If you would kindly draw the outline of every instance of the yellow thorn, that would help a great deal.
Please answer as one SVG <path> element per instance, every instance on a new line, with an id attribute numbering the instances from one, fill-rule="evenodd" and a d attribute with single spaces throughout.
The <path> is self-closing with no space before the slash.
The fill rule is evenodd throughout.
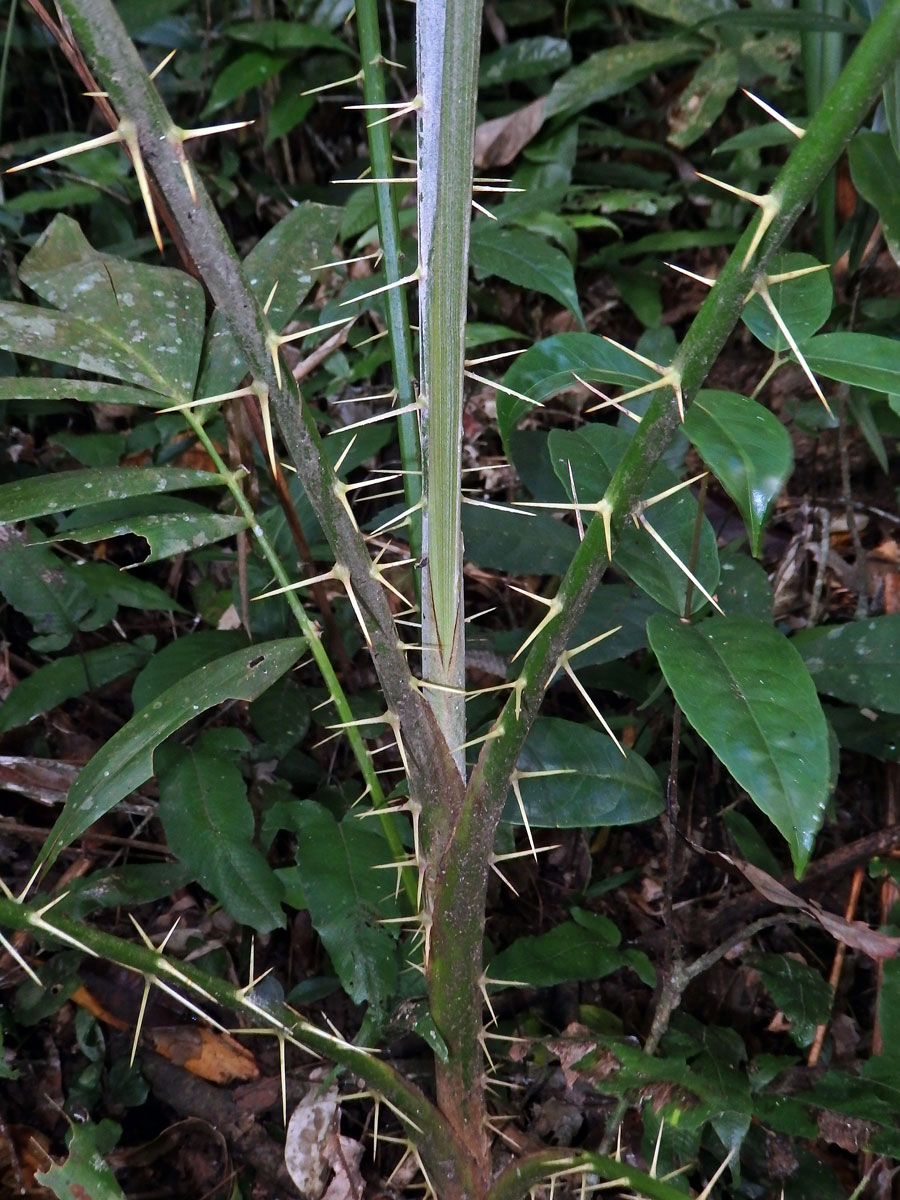
<path id="1" fill-rule="evenodd" d="M 758 96 L 746 89 L 742 88 L 744 95 L 758 106 L 770 116 L 799 139 L 804 136 L 805 130 L 785 117 Z"/>
<path id="2" fill-rule="evenodd" d="M 795 339 L 771 298 L 766 281 L 757 281 L 756 289 L 766 307 L 772 316 L 820 401 L 829 415 L 833 415 L 830 407 L 818 382 L 810 368 Z"/>
<path id="3" fill-rule="evenodd" d="M 721 616 L 725 614 L 715 599 L 658 533 L 649 523 L 641 512 L 638 517 L 639 522 L 666 554 L 695 586 Z"/>
<path id="4" fill-rule="evenodd" d="M 130 152 L 135 173 L 142 198 L 157 248 L 162 252 L 163 248 L 162 240 L 153 202 L 150 184 L 144 164 L 137 136 L 136 128 L 130 120 L 121 119 L 118 131 L 122 140 Z"/>
<path id="5" fill-rule="evenodd" d="M 349 77 L 313 88 L 304 91 L 299 94 L 302 97 L 315 94 L 340 87 L 360 83 L 363 79 L 363 71 L 361 70 L 353 76 Z"/>
<path id="6" fill-rule="evenodd" d="M 111 132 L 78 144 L 77 146 L 67 147 L 35 158 L 7 169 L 5 173 L 14 173 L 103 146 L 117 143 L 124 140 L 120 128 Z"/>

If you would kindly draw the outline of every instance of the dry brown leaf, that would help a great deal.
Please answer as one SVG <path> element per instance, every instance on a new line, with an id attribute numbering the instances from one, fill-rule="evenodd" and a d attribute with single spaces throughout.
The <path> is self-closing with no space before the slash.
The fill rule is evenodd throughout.
<path id="1" fill-rule="evenodd" d="M 478 169 L 510 164 L 543 126 L 545 102 L 543 97 L 505 116 L 483 123 L 476 128 L 474 164 Z"/>
<path id="2" fill-rule="evenodd" d="M 161 1027 L 146 1031 L 145 1035 L 155 1052 L 199 1077 L 217 1084 L 226 1084 L 238 1081 L 249 1081 L 259 1077 L 259 1069 L 251 1052 L 229 1035 L 197 1025 Z"/>

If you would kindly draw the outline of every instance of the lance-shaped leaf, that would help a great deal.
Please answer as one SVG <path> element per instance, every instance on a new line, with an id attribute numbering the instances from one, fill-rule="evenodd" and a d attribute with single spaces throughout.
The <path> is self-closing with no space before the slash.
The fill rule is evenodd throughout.
<path id="1" fill-rule="evenodd" d="M 745 616 L 726 617 L 689 625 L 662 613 L 648 620 L 648 637 L 670 689 L 689 721 L 742 787 L 782 833 L 789 846 L 798 878 L 806 868 L 822 820 L 830 788 L 828 728 L 811 678 L 795 647 L 771 625 Z"/>
<path id="2" fill-rule="evenodd" d="M 808 366 L 816 374 L 842 382 L 892 394 L 900 393 L 900 357 L 897 340 L 891 337 L 859 332 L 838 332 L 822 334 L 812 338 L 801 347 Z"/>
<path id="3" fill-rule="evenodd" d="M 259 644 L 223 657 L 192 672 L 162 693 L 115 734 L 89 762 L 72 785 L 64 808 L 49 835 L 38 861 L 46 868 L 51 865 L 61 850 L 82 834 L 89 826 L 153 775 L 153 751 L 168 737 L 192 718 L 227 699 L 254 700 L 298 661 L 306 645 L 305 638 L 294 638 Z"/>
<path id="4" fill-rule="evenodd" d="M 548 295 L 569 309 L 584 328 L 584 321 L 577 295 L 572 264 L 562 251 L 552 246 L 542 237 L 527 230 L 515 228 L 497 228 L 495 223 L 483 220 L 473 223 L 471 238 L 471 264 L 479 275 L 496 275 L 516 285 Z"/>
<path id="5" fill-rule="evenodd" d="M 150 554 L 140 562 L 148 563 L 193 550 L 229 537 L 247 528 L 248 522 L 243 516 L 218 514 L 196 509 L 192 506 L 188 511 L 155 513 L 131 517 L 118 521 L 108 521 L 84 527 L 66 526 L 65 537 L 85 543 L 100 541 L 130 533 L 145 538 L 150 548 Z"/>
<path id="6" fill-rule="evenodd" d="M 221 475 L 199 470 L 172 468 L 121 468 L 74 470 L 20 480 L 0 486 L 0 521 L 12 522 L 107 501 L 121 501 L 134 496 L 158 494 L 170 491 L 204 487 L 224 483 Z"/>
<path id="7" fill-rule="evenodd" d="M 819 691 L 849 703 L 890 713 L 900 713 L 900 688 L 897 683 L 900 672 L 900 614 L 891 614 L 871 619 L 801 631 L 791 640 L 803 659 Z"/>
<path id="8" fill-rule="evenodd" d="M 793 454 L 790 436 L 779 421 L 759 403 L 733 392 L 706 390 L 699 393 L 685 416 L 684 429 L 694 446 L 738 507 L 747 527 L 754 557 L 760 554 L 763 529 L 772 507 L 793 470 Z"/>

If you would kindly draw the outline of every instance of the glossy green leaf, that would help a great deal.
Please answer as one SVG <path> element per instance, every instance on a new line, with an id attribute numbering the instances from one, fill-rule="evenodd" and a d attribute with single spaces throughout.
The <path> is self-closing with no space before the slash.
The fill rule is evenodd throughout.
<path id="1" fill-rule="evenodd" d="M 895 714 L 900 713 L 900 613 L 839 625 L 823 626 L 801 631 L 792 638 L 792 643 L 802 657 L 818 690 L 851 704 Z"/>
<path id="2" fill-rule="evenodd" d="M 674 63 L 689 61 L 702 56 L 701 44 L 682 37 L 672 37 L 657 40 L 643 39 L 615 46 L 596 52 L 558 78 L 547 98 L 547 117 L 564 112 L 571 115 L 623 91 L 655 72 Z"/>
<path id="3" fill-rule="evenodd" d="M 720 577 L 717 593 L 717 598 L 724 612 L 730 616 L 741 614 L 770 620 L 773 613 L 773 588 L 766 572 L 760 564 L 740 549 L 733 546 L 726 549 L 720 553 Z"/>
<path id="4" fill-rule="evenodd" d="M 659 614 L 648 621 L 649 640 L 668 684 L 690 723 L 788 842 L 798 878 L 804 871 L 822 822 L 830 787 L 828 730 L 814 686 L 799 653 L 783 635 L 767 623 L 744 616 L 716 618 L 689 626 L 668 615 Z"/>
<path id="5" fill-rule="evenodd" d="M 814 373 L 832 379 L 882 392 L 900 393 L 900 341 L 890 337 L 858 332 L 838 332 L 822 334 L 812 338 L 801 347 L 805 359 Z"/>
<path id="6" fill-rule="evenodd" d="M 546 36 L 538 36 L 511 41 L 494 52 L 482 57 L 479 70 L 479 86 L 483 88 L 557 73 L 570 65 L 572 56 L 571 48 L 567 40 Z"/>
<path id="7" fill-rule="evenodd" d="M 595 503 L 604 495 L 614 470 L 631 439 L 626 430 L 604 425 L 586 425 L 576 432 L 552 431 L 549 440 L 551 459 L 560 482 L 570 493 L 569 468 L 580 503 Z M 646 531 L 628 523 L 613 554 L 614 564 L 663 607 L 679 614 L 684 613 L 689 582 L 686 575 Z M 697 516 L 697 503 L 689 489 L 682 489 L 649 508 L 645 516 L 652 527 L 684 564 L 690 562 Z M 710 594 L 714 594 L 719 578 L 719 562 L 714 531 L 704 516 L 693 572 Z M 678 484 L 678 478 L 660 463 L 648 479 L 647 491 L 652 497 Z M 691 610 L 696 611 L 707 602 L 694 587 Z"/>
<path id="8" fill-rule="evenodd" d="M 119 642 L 80 654 L 58 659 L 40 668 L 20 681 L 0 707 L 0 732 L 26 724 L 39 714 L 49 711 L 67 700 L 104 686 L 113 680 L 137 670 L 147 662 L 151 652 L 145 647 Z"/>
<path id="9" fill-rule="evenodd" d="M 227 699 L 253 700 L 292 667 L 306 648 L 305 638 L 294 638 L 259 644 L 221 658 L 186 675 L 137 713 L 96 753 L 71 786 L 64 810 L 54 824 L 39 858 L 45 868 L 52 864 L 60 851 L 82 834 L 88 827 L 153 775 L 153 752 L 169 736 L 193 718 Z"/>
<path id="10" fill-rule="evenodd" d="M 721 115 L 738 85 L 739 74 L 737 56 L 730 50 L 724 49 L 705 58 L 670 112 L 668 142 L 681 149 L 688 147 L 700 138 Z"/>
<path id="11" fill-rule="evenodd" d="M 753 956 L 752 964 L 760 973 L 764 984 L 776 1005 L 784 1014 L 790 1024 L 790 1034 L 800 1048 L 804 1049 L 812 1045 L 817 1025 L 828 1022 L 833 998 L 832 988 L 821 975 L 806 964 L 791 956 L 780 954 L 761 954 Z"/>
<path id="12" fill-rule="evenodd" d="M 131 262 L 93 250 L 72 218 L 59 214 L 20 265 L 20 277 L 54 309 L 9 302 L 0 305 L 0 344 L 6 349 L 114 377 L 178 400 L 191 398 L 198 366 L 205 313 L 203 291 L 197 281 L 177 270 Z"/>
<path id="13" fill-rule="evenodd" d="M 159 813 L 169 845 L 179 861 L 190 869 L 194 878 L 215 897 L 236 920 L 262 934 L 283 927 L 285 919 L 281 906 L 282 888 L 268 862 L 254 842 L 255 815 L 247 797 L 247 784 L 229 752 L 231 745 L 222 745 L 222 734 L 238 734 L 246 747 L 246 739 L 237 730 L 209 729 L 191 746 L 168 745 L 159 750 L 157 768 L 160 792 Z"/>
<path id="14" fill-rule="evenodd" d="M 401 915 L 394 897 L 394 872 L 376 869 L 390 860 L 387 844 L 370 822 L 362 822 L 352 813 L 339 823 L 325 807 L 310 800 L 291 805 L 290 826 L 297 836 L 296 870 L 314 926 L 330 956 L 344 988 L 355 1003 L 369 1003 L 382 1012 L 396 990 L 398 974 L 397 946 L 390 927 L 379 922 Z"/>
<path id="15" fill-rule="evenodd" d="M 503 379 L 504 386 L 537 402 L 541 402 L 565 389 L 578 385 L 574 376 L 630 390 L 643 386 L 657 377 L 652 369 L 603 338 L 593 334 L 563 333 L 541 341 L 516 358 Z M 518 421 L 534 407 L 526 402 L 498 391 L 497 400 L 498 424 L 501 437 L 506 445 Z"/>
<path id="16" fill-rule="evenodd" d="M 75 470 L 25 479 L 0 486 L 0 521 L 19 521 L 102 501 L 120 501 L 132 496 L 156 494 L 222 484 L 222 477 L 211 472 L 177 468 L 118 468 Z"/>
<path id="17" fill-rule="evenodd" d="M 483 276 L 496 275 L 512 284 L 548 295 L 570 310 L 583 327 L 584 322 L 577 294 L 572 264 L 563 252 L 550 245 L 541 237 L 526 230 L 507 227 L 498 227 L 496 222 L 483 219 L 473 223 L 470 246 L 470 262 L 476 274 Z"/>
<path id="18" fill-rule="evenodd" d="M 530 514 L 524 508 L 499 509 L 470 505 L 463 505 L 462 524 L 467 562 L 489 569 L 504 571 L 514 575 L 541 574 L 562 575 L 566 569 L 579 543 L 575 528 L 564 525 L 546 512 Z"/>
<path id="19" fill-rule="evenodd" d="M 317 279 L 316 266 L 334 259 L 332 251 L 342 213 L 341 208 L 306 201 L 296 206 L 257 243 L 244 260 L 243 267 L 247 282 L 259 300 L 264 303 L 277 283 L 268 314 L 271 327 L 279 331 L 289 321 Z M 197 386 L 198 397 L 218 395 L 235 389 L 246 372 L 244 359 L 221 313 L 217 309 L 209 323 L 203 350 L 203 359 Z"/>
<path id="20" fill-rule="evenodd" d="M 232 653 L 249 648 L 247 635 L 241 630 L 219 630 L 199 629 L 191 632 L 190 637 L 179 637 L 156 653 L 136 678 L 132 691 L 132 701 L 135 711 L 145 708 L 161 694 L 189 674 Z"/>
<path id="21" fill-rule="evenodd" d="M 849 163 L 854 184 L 864 199 L 876 209 L 881 220 L 884 236 L 894 261 L 900 264 L 900 165 L 889 134 L 867 131 L 859 132 L 852 140 L 849 147 Z"/>
<path id="22" fill-rule="evenodd" d="M 247 528 L 247 521 L 243 516 L 212 513 L 168 512 L 67 529 L 66 536 L 82 543 L 90 543 L 128 534 L 133 534 L 146 540 L 151 551 L 140 563 L 150 563 L 182 553 L 186 553 L 227 538 Z"/>
<path id="23" fill-rule="evenodd" d="M 623 756 L 609 737 L 582 724 L 555 718 L 537 718 L 517 762 L 518 772 L 554 772 L 546 776 L 520 779 L 520 788 L 530 826 L 545 828 L 571 828 L 628 824 L 650 819 L 661 811 L 663 801 L 660 782 L 655 772 L 640 756 L 630 751 Z M 503 817 L 512 824 L 523 824 L 515 796 L 510 792 Z"/>
<path id="24" fill-rule="evenodd" d="M 829 270 L 823 269 L 785 281 L 768 285 L 770 299 L 796 342 L 802 346 L 830 318 L 833 302 L 833 288 Z M 743 308 L 742 321 L 768 349 L 781 353 L 788 349 L 788 342 L 771 313 L 758 294 L 754 294 Z M 766 275 L 770 278 L 780 274 L 800 270 L 818 265 L 818 261 L 810 255 L 801 253 L 787 253 L 773 256 L 766 265 Z"/>
<path id="25" fill-rule="evenodd" d="M 587 925 L 567 920 L 543 935 L 521 937 L 492 958 L 486 972 L 490 979 L 516 982 L 533 987 L 550 987 L 569 982 L 600 979 L 621 967 L 633 967 L 644 983 L 653 984 L 654 971 L 643 951 L 619 949 L 620 933 L 612 923 L 602 918 Z M 584 913 L 585 918 L 596 917 L 596 914 Z"/>
<path id="26" fill-rule="evenodd" d="M 207 117 L 217 112 L 231 102 L 252 89 L 260 87 L 280 72 L 290 60 L 290 55 L 251 49 L 227 65 L 216 78 L 200 117 Z"/>
<path id="27" fill-rule="evenodd" d="M 763 530 L 772 508 L 793 470 L 793 451 L 790 436 L 780 422 L 759 403 L 733 392 L 706 390 L 699 393 L 685 415 L 684 431 L 713 473 L 737 506 L 746 524 L 754 557 L 761 553 Z"/>
<path id="28" fill-rule="evenodd" d="M 114 1174 L 104 1157 L 117 1143 L 121 1134 L 121 1127 L 113 1121 L 106 1119 L 98 1123 L 70 1123 L 67 1145 L 68 1154 L 64 1162 L 56 1162 L 45 1172 L 36 1172 L 35 1179 L 61 1200 L 91 1200 L 95 1197 L 104 1200 L 124 1200 L 124 1194 L 118 1184 Z"/>

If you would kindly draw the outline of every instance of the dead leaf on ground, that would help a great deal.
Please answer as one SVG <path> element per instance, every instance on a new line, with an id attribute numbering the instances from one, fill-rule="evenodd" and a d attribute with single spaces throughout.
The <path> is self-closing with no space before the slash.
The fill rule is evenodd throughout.
<path id="1" fill-rule="evenodd" d="M 505 116 L 483 123 L 476 128 L 474 164 L 478 169 L 506 165 L 512 162 L 519 153 L 535 136 L 544 123 L 545 98 L 541 98 Z"/>

